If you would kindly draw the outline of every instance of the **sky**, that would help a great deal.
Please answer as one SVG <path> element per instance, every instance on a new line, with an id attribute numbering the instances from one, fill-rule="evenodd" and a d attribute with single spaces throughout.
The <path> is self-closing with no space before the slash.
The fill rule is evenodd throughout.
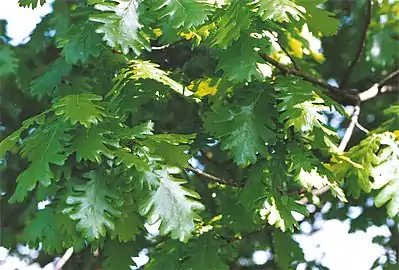
<path id="1" fill-rule="evenodd" d="M 357 231 L 353 233 L 348 233 L 350 226 L 349 216 L 346 221 L 332 220 L 325 221 L 319 218 L 316 225 L 321 229 L 314 233 L 310 234 L 305 233 L 310 231 L 311 225 L 305 222 L 301 224 L 301 229 L 305 234 L 297 235 L 293 238 L 299 242 L 304 251 L 306 260 L 318 260 L 326 267 L 332 270 L 369 270 L 376 259 L 384 260 L 383 249 L 380 245 L 372 243 L 372 237 L 379 235 L 389 237 L 390 233 L 387 226 L 377 227 L 370 227 L 366 232 L 362 231 Z M 17 0 L 0 0 L 0 19 L 5 19 L 8 21 L 7 30 L 7 35 L 12 38 L 11 44 L 15 45 L 27 42 L 30 34 L 43 16 L 52 11 L 50 0 L 44 5 L 33 10 L 28 8 L 23 8 L 18 6 Z M 0 263 L 7 258 L 7 262 L 1 266 L 1 270 L 10 270 L 15 269 L 28 270 L 41 269 L 36 265 L 28 266 L 26 262 L 22 261 L 15 257 L 8 254 L 8 251 L 4 248 L 0 247 Z M 254 253 L 252 258 L 256 264 L 264 264 L 270 257 L 270 252 L 266 250 L 259 250 Z M 147 262 L 148 258 L 143 250 L 134 260 L 138 264 L 143 264 Z M 361 210 L 354 208 L 349 215 L 355 216 L 360 214 Z M 157 230 L 156 226 L 148 226 L 149 231 L 156 234 Z M 21 247 L 21 252 L 28 252 L 26 248 Z M 305 269 L 303 265 L 299 265 L 298 270 Z"/>

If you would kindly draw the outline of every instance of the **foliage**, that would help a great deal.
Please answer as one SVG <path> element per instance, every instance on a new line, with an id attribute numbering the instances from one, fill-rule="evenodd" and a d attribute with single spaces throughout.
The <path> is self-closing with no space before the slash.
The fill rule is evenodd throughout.
<path id="1" fill-rule="evenodd" d="M 0 29 L 0 47 L 1 141 L 0 146 L 1 234 L 8 236 L 0 244 L 14 249 L 19 242 L 42 248 L 39 260 L 62 253 L 71 246 L 75 253 L 66 264 L 76 269 L 129 269 L 139 251 L 146 252 L 150 259 L 143 269 L 263 269 L 251 260 L 254 250 L 269 250 L 274 256 L 265 264 L 272 269 L 293 269 L 306 259 L 292 235 L 299 232 L 301 219 L 312 222 L 317 216 L 345 219 L 348 206 L 363 205 L 364 213 L 352 223 L 353 228 L 366 230 L 368 226 L 385 224 L 388 218 L 395 224 L 388 228 L 394 233 L 398 223 L 399 205 L 399 105 L 397 101 L 397 67 L 394 60 L 397 46 L 397 5 L 391 1 L 374 1 L 369 25 L 365 28 L 366 1 L 280 0 L 232 1 L 168 0 L 112 0 L 65 1 L 57 0 L 52 4 L 54 9 L 37 27 L 26 44 L 11 46 L 4 29 Z M 21 6 L 34 8 L 43 5 L 45 1 L 19 0 Z M 382 243 L 388 253 L 395 248 L 395 237 Z M 334 87 L 334 82 L 339 83 L 348 75 L 346 87 Z M 360 115 L 345 112 L 358 105 Z M 327 214 L 322 209 L 327 201 L 332 205 Z M 159 234 L 149 233 L 149 226 L 157 227 Z M 318 262 L 308 262 L 308 267 L 321 267 Z M 363 52 L 358 55 L 354 49 L 360 43 Z M 363 133 L 354 120 L 369 130 Z M 345 117 L 349 120 L 338 124 L 336 119 Z M 38 209 L 38 202 L 48 203 L 44 208 Z M 392 259 L 386 259 L 386 267 L 395 263 Z M 346 70 L 351 63 L 355 64 L 353 72 Z M 316 213 L 310 210 L 309 204 L 316 206 Z"/>

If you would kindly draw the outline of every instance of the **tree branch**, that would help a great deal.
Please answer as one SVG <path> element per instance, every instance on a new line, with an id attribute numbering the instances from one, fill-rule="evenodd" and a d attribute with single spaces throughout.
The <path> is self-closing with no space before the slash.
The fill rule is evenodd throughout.
<path id="1" fill-rule="evenodd" d="M 73 253 L 73 247 L 70 247 L 64 254 L 61 258 L 57 263 L 55 267 L 55 270 L 61 270 L 62 268 L 72 255 Z"/>
<path id="2" fill-rule="evenodd" d="M 355 106 L 354 111 L 351 116 L 349 125 L 340 144 L 338 148 L 338 151 L 341 153 L 345 151 L 345 149 L 347 146 L 353 133 L 355 127 L 358 121 L 358 119 L 360 112 L 360 108 L 359 106 Z"/>
<path id="3" fill-rule="evenodd" d="M 399 85 L 390 86 L 392 85 L 386 85 L 390 80 L 399 75 L 399 70 L 394 71 L 388 75 L 368 89 L 357 94 L 349 93 L 337 87 L 330 85 L 324 81 L 320 78 L 314 76 L 302 71 L 290 68 L 280 63 L 264 53 L 259 53 L 260 57 L 267 62 L 279 69 L 283 74 L 290 74 L 302 78 L 306 81 L 310 82 L 323 88 L 328 90 L 328 95 L 333 99 L 339 103 L 343 105 L 353 105 L 358 106 L 362 102 L 374 98 L 380 94 L 392 92 L 399 92 Z"/>
<path id="4" fill-rule="evenodd" d="M 354 129 L 358 122 L 358 118 L 360 113 L 360 108 L 359 106 L 355 106 L 354 111 L 351 116 L 349 125 L 340 144 L 338 148 L 338 150 L 340 153 L 344 152 L 348 144 L 353 133 Z M 324 186 L 323 188 L 317 189 L 312 190 L 312 195 L 317 196 L 319 196 L 325 193 L 330 190 L 330 186 Z M 299 202 L 300 203 L 305 204 L 309 201 L 307 197 L 303 197 Z"/>
<path id="5" fill-rule="evenodd" d="M 348 93 L 343 91 L 337 87 L 330 85 L 323 80 L 317 77 L 311 75 L 307 73 L 295 69 L 291 69 L 280 63 L 264 53 L 259 53 L 260 57 L 267 62 L 271 64 L 280 70 L 284 73 L 294 75 L 302 78 L 305 80 L 328 90 L 328 95 L 333 99 L 342 104 L 353 105 L 357 105 L 359 102 L 359 98 L 357 95 Z"/>
<path id="6" fill-rule="evenodd" d="M 311 192 L 313 196 L 319 196 L 325 193 L 330 190 L 330 186 L 324 186 L 321 188 L 312 190 Z M 309 201 L 307 197 L 304 197 L 302 198 L 298 201 L 296 202 L 303 204 L 309 203 L 307 202 Z"/>
<path id="7" fill-rule="evenodd" d="M 390 80 L 398 76 L 399 74 L 399 69 L 392 72 L 368 89 L 364 91 L 359 93 L 358 95 L 360 102 L 362 102 L 373 98 L 377 96 L 382 93 L 394 92 L 399 90 L 398 82 L 396 80 L 396 85 L 394 86 L 390 86 L 386 85 Z"/>
<path id="8" fill-rule="evenodd" d="M 238 183 L 233 181 L 229 179 L 225 179 L 221 177 L 215 176 L 205 172 L 199 169 L 195 168 L 191 166 L 187 166 L 186 169 L 194 173 L 199 176 L 201 176 L 210 180 L 213 182 L 215 182 L 220 184 L 227 185 L 235 187 L 242 187 L 245 185 L 242 183 Z"/>
<path id="9" fill-rule="evenodd" d="M 354 59 L 350 64 L 348 69 L 345 75 L 340 84 L 340 88 L 343 89 L 345 86 L 356 65 L 359 61 L 362 54 L 363 53 L 366 42 L 367 33 L 369 25 L 371 21 L 371 10 L 372 2 L 373 1 L 369 0 L 366 2 L 367 8 L 366 15 L 366 19 L 362 32 L 361 40 L 358 47 L 355 58 Z"/>

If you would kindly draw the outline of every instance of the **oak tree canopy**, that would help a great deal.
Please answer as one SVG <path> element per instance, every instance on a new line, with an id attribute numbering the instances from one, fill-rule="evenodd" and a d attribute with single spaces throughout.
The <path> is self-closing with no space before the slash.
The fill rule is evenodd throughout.
<path id="1" fill-rule="evenodd" d="M 385 247 L 387 254 L 397 254 L 379 262 L 386 269 L 396 269 L 399 256 L 399 127 L 398 70 L 399 6 L 395 1 L 381 0 L 335 1 L 311 0 L 55 0 L 52 12 L 44 17 L 25 44 L 11 45 L 5 30 L 6 22 L 0 22 L 0 58 L 1 132 L 0 155 L 1 245 L 14 250 L 18 243 L 41 248 L 39 261 L 45 263 L 72 247 L 73 252 L 64 269 L 128 269 L 140 250 L 147 249 L 149 261 L 142 269 L 159 270 L 295 269 L 302 262 L 322 268 L 317 261 L 305 261 L 303 251 L 291 236 L 300 232 L 300 221 L 313 222 L 316 217 L 346 219 L 349 206 L 362 206 L 362 214 L 351 222 L 351 230 L 366 230 L 369 226 L 388 224 L 392 234 L 390 238 L 376 241 Z M 267 249 L 274 255 L 265 265 L 256 265 L 251 260 L 252 251 Z M 19 0 L 21 6 L 35 8 L 44 4 L 45 0 Z M 145 224 L 159 224 L 159 235 L 148 234 Z M 47 200 L 47 205 L 39 210 L 37 204 Z M 321 211 L 327 201 L 330 205 L 329 211 Z"/>

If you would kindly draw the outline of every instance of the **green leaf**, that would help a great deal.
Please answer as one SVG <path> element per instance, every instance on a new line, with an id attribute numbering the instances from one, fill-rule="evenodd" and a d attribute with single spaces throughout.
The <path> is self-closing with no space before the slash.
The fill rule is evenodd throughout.
<path id="1" fill-rule="evenodd" d="M 84 245 L 83 240 L 75 232 L 75 225 L 73 221 L 66 216 L 59 213 L 47 206 L 46 208 L 37 212 L 35 217 L 31 223 L 25 227 L 22 237 L 23 242 L 24 241 L 32 247 L 38 247 L 41 242 L 43 245 L 43 250 L 49 254 L 55 254 L 63 252 L 66 249 L 72 246 L 76 247 L 77 250 Z"/>
<path id="2" fill-rule="evenodd" d="M 268 167 L 270 168 L 268 173 L 266 176 L 271 180 L 271 185 L 268 197 L 265 204 L 265 212 L 261 213 L 263 216 L 267 216 L 268 223 L 275 226 L 285 232 L 286 230 L 293 232 L 295 227 L 300 228 L 298 223 L 292 214 L 292 212 L 296 212 L 308 217 L 308 213 L 305 205 L 302 205 L 296 202 L 300 197 L 296 196 L 282 194 L 285 183 L 287 183 L 287 169 L 284 161 L 278 157 L 272 157 Z"/>
<path id="3" fill-rule="evenodd" d="M 289 143 L 287 148 L 289 152 L 287 155 L 289 168 L 288 169 L 293 175 L 295 180 L 299 181 L 302 186 L 309 190 L 314 189 L 320 189 L 325 186 L 329 186 L 331 191 L 333 195 L 343 202 L 347 202 L 345 195 L 343 191 L 339 186 L 341 182 L 336 180 L 337 178 L 334 173 L 325 167 L 321 160 L 317 159 L 315 155 L 312 153 L 312 149 L 308 146 L 303 145 L 292 142 Z"/>
<path id="4" fill-rule="evenodd" d="M 151 256 L 150 262 L 145 266 L 146 269 L 151 270 L 164 270 L 166 265 L 171 269 L 180 269 L 181 265 L 180 259 L 183 254 L 183 250 L 182 246 L 179 242 L 172 240 L 168 240 L 160 243 L 157 247 L 156 251 L 154 252 L 154 256 Z"/>
<path id="5" fill-rule="evenodd" d="M 199 219 L 199 216 L 194 211 L 203 209 L 203 205 L 194 199 L 199 199 L 199 195 L 195 192 L 184 188 L 180 185 L 185 181 L 172 177 L 165 169 L 163 170 L 155 171 L 160 180 L 159 188 L 145 199 L 141 204 L 140 210 L 141 214 L 148 216 L 148 223 L 153 224 L 159 220 L 161 221 L 160 230 L 161 235 L 165 235 L 171 232 L 171 239 L 180 239 L 180 241 L 187 241 L 191 235 L 195 228 L 194 220 Z"/>
<path id="6" fill-rule="evenodd" d="M 91 171 L 83 176 L 89 180 L 83 184 L 73 186 L 74 193 L 69 195 L 66 200 L 66 204 L 71 205 L 63 210 L 63 214 L 68 214 L 72 220 L 79 220 L 76 229 L 83 232 L 85 237 L 90 241 L 104 237 L 106 233 L 106 228 L 110 229 L 111 231 L 115 229 L 114 218 L 121 216 L 121 212 L 115 208 L 115 205 L 121 198 L 115 194 L 113 190 L 107 185 L 107 180 L 111 177 L 98 171 Z"/>
<path id="7" fill-rule="evenodd" d="M 303 262 L 304 260 L 304 254 L 302 250 L 299 246 L 297 242 L 294 241 L 289 233 L 284 233 L 280 231 L 276 231 L 274 234 L 274 248 L 276 257 L 276 261 L 279 269 L 284 270 L 289 270 L 295 268 L 294 263 Z"/>
<path id="8" fill-rule="evenodd" d="M 66 159 L 70 154 L 67 149 L 72 136 L 66 133 L 71 128 L 68 124 L 61 121 L 57 121 L 45 126 L 42 126 L 37 129 L 22 143 L 21 156 L 26 158 L 31 162 L 28 168 L 19 175 L 17 179 L 17 187 L 15 192 L 10 199 L 10 202 L 22 202 L 27 195 L 28 191 L 32 191 L 35 187 L 38 180 L 43 186 L 49 186 L 54 176 L 49 164 L 63 165 Z"/>
<path id="9" fill-rule="evenodd" d="M 101 45 L 101 38 L 94 30 L 94 26 L 92 23 L 86 22 L 87 23 L 74 25 L 70 28 L 69 28 L 65 34 L 57 37 L 58 47 L 62 48 L 62 54 L 68 63 L 76 64 L 80 62 L 85 63 L 88 61 L 91 56 L 95 57 L 99 56 L 102 48 Z"/>
<path id="10" fill-rule="evenodd" d="M 262 164 L 257 164 L 251 167 L 250 170 L 248 179 L 245 183 L 245 185 L 241 192 L 240 191 L 239 201 L 244 207 L 253 211 L 254 211 L 263 207 L 263 204 L 266 199 L 266 195 L 268 191 L 269 187 L 265 181 L 264 172 L 264 164 L 260 163 Z"/>
<path id="11" fill-rule="evenodd" d="M 383 122 L 380 126 L 380 127 L 372 131 L 374 133 L 382 133 L 388 131 L 394 132 L 394 131 L 398 129 L 399 123 L 399 105 L 392 105 L 392 106 L 384 110 L 384 115 L 385 115 L 389 116 L 387 121 Z"/>
<path id="12" fill-rule="evenodd" d="M 334 35 L 338 32 L 338 28 L 340 25 L 340 21 L 332 17 L 336 15 L 335 14 L 324 9 L 319 7 L 322 5 L 328 0 L 296 0 L 297 3 L 302 6 L 306 9 L 306 14 L 303 16 L 306 18 L 306 22 L 308 26 L 310 31 L 317 36 L 321 34 L 325 36 L 329 36 Z"/>
<path id="13" fill-rule="evenodd" d="M 72 66 L 68 63 L 62 58 L 57 58 L 49 68 L 46 73 L 32 81 L 30 88 L 32 95 L 41 98 L 44 96 L 51 96 L 55 88 L 55 87 L 59 85 L 63 77 L 68 76 L 72 70 Z"/>
<path id="14" fill-rule="evenodd" d="M 196 135 L 194 134 L 186 134 L 188 135 L 182 134 L 172 134 L 168 133 L 170 134 L 156 134 L 150 137 L 150 139 L 155 141 L 159 143 L 165 142 L 170 144 L 175 145 L 191 143 L 192 141 L 192 139 L 194 139 Z"/>
<path id="15" fill-rule="evenodd" d="M 379 161 L 380 159 L 379 165 L 372 169 L 372 174 L 375 181 L 373 189 L 379 189 L 382 187 L 378 194 L 375 198 L 374 202 L 377 207 L 381 207 L 383 205 L 387 203 L 387 212 L 389 217 L 394 218 L 399 212 L 399 141 L 396 137 L 396 142 L 393 136 L 384 138 L 381 143 L 387 145 L 384 149 L 380 150 Z"/>
<path id="16" fill-rule="evenodd" d="M 94 101 L 101 101 L 102 97 L 97 95 L 91 94 L 79 94 L 77 95 L 70 95 L 62 98 L 53 105 L 55 110 L 55 114 L 59 116 L 64 116 L 68 120 L 70 120 L 72 124 L 76 124 L 78 122 L 88 128 L 93 124 L 97 125 L 102 119 L 105 115 L 104 108 L 92 102 Z"/>
<path id="17" fill-rule="evenodd" d="M 0 47 L 0 78 L 5 77 L 11 74 L 15 74 L 18 67 L 19 61 L 14 52 L 11 48 L 11 46 L 7 46 L 3 44 Z"/>
<path id="18" fill-rule="evenodd" d="M 244 82 L 246 81 L 251 82 L 252 78 L 253 77 L 260 80 L 263 78 L 262 74 L 257 66 L 257 61 L 260 61 L 261 59 L 258 53 L 255 48 L 263 47 L 266 45 L 265 42 L 260 39 L 250 36 L 242 35 L 233 45 L 218 54 L 219 60 L 218 69 L 223 71 L 225 76 L 230 80 L 236 83 L 239 82 Z"/>
<path id="19" fill-rule="evenodd" d="M 118 130 L 118 134 L 120 138 L 129 139 L 131 140 L 136 139 L 141 139 L 146 137 L 146 135 L 150 135 L 154 134 L 152 132 L 154 128 L 154 124 L 151 120 L 141 124 L 133 127 L 134 128 L 124 128 L 120 130 Z"/>
<path id="20" fill-rule="evenodd" d="M 30 7 L 30 5 L 33 9 L 35 8 L 39 5 L 41 6 L 45 4 L 46 0 L 20 0 L 18 1 L 19 5 L 19 6 L 24 7 Z"/>
<path id="21" fill-rule="evenodd" d="M 107 241 L 104 248 L 104 254 L 105 258 L 102 264 L 102 269 L 107 270 L 128 270 L 133 269 L 130 267 L 136 265 L 132 258 L 132 257 L 136 256 L 138 252 L 136 247 L 131 242 L 127 243 L 120 243 L 115 240 L 111 241 Z"/>
<path id="22" fill-rule="evenodd" d="M 257 159 L 257 153 L 268 156 L 266 145 L 274 140 L 275 135 L 274 131 L 275 125 L 272 119 L 265 112 L 273 111 L 273 107 L 267 99 L 267 95 L 263 94 L 263 90 L 259 90 L 259 93 L 254 92 L 250 93 L 248 89 L 245 97 L 237 102 L 219 107 L 216 111 L 205 113 L 204 128 L 221 140 L 222 150 L 229 150 L 235 162 L 241 166 L 246 166 L 250 163 L 255 163 Z"/>
<path id="23" fill-rule="evenodd" d="M 177 145 L 179 146 L 168 144 L 170 143 L 168 143 L 163 142 L 161 143 L 156 144 L 154 152 L 160 156 L 162 156 L 168 165 L 181 167 L 183 168 L 187 166 L 188 165 L 188 161 L 191 157 L 187 152 L 189 151 L 190 147 L 185 145 Z"/>
<path id="24" fill-rule="evenodd" d="M 207 269 L 218 270 L 226 270 L 230 269 L 226 263 L 221 259 L 220 254 L 220 250 L 224 243 L 223 241 L 212 238 L 212 233 L 206 233 L 197 238 L 190 241 L 187 253 L 188 257 L 182 264 L 182 269 L 199 270 Z"/>
<path id="25" fill-rule="evenodd" d="M 14 148 L 16 147 L 17 143 L 20 138 L 22 133 L 28 129 L 33 125 L 38 124 L 43 124 L 45 120 L 45 116 L 46 112 L 44 112 L 40 114 L 23 121 L 21 128 L 15 131 L 6 138 L 0 142 L 0 159 L 4 158 L 6 152 L 10 151 Z"/>
<path id="26" fill-rule="evenodd" d="M 330 109 L 324 105 L 324 100 L 318 96 L 319 90 L 312 85 L 312 84 L 305 81 L 291 78 L 280 78 L 275 86 L 275 90 L 279 92 L 277 98 L 282 101 L 277 106 L 278 110 L 282 113 L 279 118 L 280 122 L 285 122 L 285 126 L 287 129 L 293 125 L 295 132 L 301 131 L 305 132 L 312 131 L 315 126 L 326 131 L 323 122 L 325 119 L 321 112 Z"/>
<path id="27" fill-rule="evenodd" d="M 129 178 L 139 185 L 140 190 L 146 189 L 147 190 L 154 190 L 159 187 L 159 182 L 158 177 L 154 171 L 153 173 L 153 167 L 156 167 L 158 161 L 162 160 L 161 158 L 156 156 L 152 156 L 149 149 L 146 147 L 139 147 L 134 149 L 133 154 L 132 151 L 126 148 L 115 151 L 117 158 L 115 163 L 118 165 L 122 164 L 129 169 L 134 166 L 133 170 L 128 171 Z"/>
<path id="28" fill-rule="evenodd" d="M 102 163 L 102 154 L 111 159 L 114 159 L 114 154 L 106 145 L 117 147 L 119 145 L 117 141 L 111 138 L 106 137 L 112 132 L 98 127 L 93 127 L 89 129 L 81 128 L 77 130 L 77 133 L 75 138 L 72 142 L 71 148 L 76 152 L 76 159 L 79 163 L 82 160 L 89 160 L 93 162 Z"/>
<path id="29" fill-rule="evenodd" d="M 173 90 L 185 96 L 190 96 L 194 94 L 181 84 L 174 80 L 169 77 L 166 72 L 159 68 L 159 65 L 149 61 L 139 60 L 132 60 L 129 68 L 122 70 L 120 77 L 123 79 L 128 78 L 129 80 L 150 79 L 154 80 L 168 86 Z"/>
<path id="30" fill-rule="evenodd" d="M 142 49 L 144 48 L 150 50 L 149 42 L 141 30 L 142 26 L 139 21 L 139 15 L 137 11 L 138 5 L 138 1 L 124 0 L 115 0 L 117 4 L 106 2 L 99 3 L 94 6 L 97 10 L 102 11 L 103 13 L 92 15 L 89 20 L 102 23 L 104 24 L 98 28 L 96 32 L 104 34 L 103 40 L 105 40 L 110 47 L 117 48 L 121 48 L 122 52 L 126 55 L 131 48 L 136 55 L 140 55 Z"/>
<path id="31" fill-rule="evenodd" d="M 174 28 L 190 29 L 191 28 L 203 24 L 208 18 L 212 11 L 211 7 L 206 1 L 188 0 L 159 0 L 155 2 L 157 6 L 155 9 L 160 11 L 159 16 L 162 20 L 162 18 L 166 18 L 168 23 Z"/>
<path id="32" fill-rule="evenodd" d="M 281 22 L 282 21 L 290 22 L 290 16 L 296 20 L 298 20 L 303 17 L 303 13 L 306 11 L 301 6 L 297 5 L 291 0 L 257 0 L 253 3 L 257 9 L 257 12 L 262 19 L 265 20 L 271 19 L 272 20 Z"/>
<path id="33" fill-rule="evenodd" d="M 212 46 L 217 46 L 225 50 L 228 47 L 236 40 L 240 37 L 241 33 L 247 30 L 251 24 L 251 13 L 244 3 L 245 2 L 239 1 L 233 1 L 231 5 L 221 14 L 217 23 L 217 29 L 213 37 L 211 42 Z"/>
<path id="34" fill-rule="evenodd" d="M 278 228 L 280 228 L 283 232 L 287 231 L 294 232 L 294 228 L 299 228 L 299 224 L 292 215 L 292 211 L 299 213 L 305 216 L 309 216 L 305 205 L 298 204 L 296 201 L 300 197 L 296 198 L 288 197 L 288 195 L 284 195 L 283 197 L 272 197 L 268 198 L 266 206 L 266 211 L 262 214 L 266 216 L 269 224 L 274 225 Z"/>
<path id="35" fill-rule="evenodd" d="M 379 157 L 376 155 L 380 148 L 380 142 L 386 136 L 383 134 L 372 134 L 363 140 L 357 145 L 350 148 L 348 152 L 344 154 L 345 159 L 341 157 L 336 163 L 332 165 L 331 170 L 335 172 L 337 176 L 344 180 L 345 177 L 345 185 L 347 189 L 347 194 L 352 196 L 355 198 L 359 198 L 362 190 L 367 193 L 371 192 L 373 185 L 371 181 L 371 177 L 373 173 L 373 168 L 379 164 Z M 361 166 L 356 166 L 357 164 Z"/>
<path id="36" fill-rule="evenodd" d="M 139 219 L 138 214 L 138 210 L 132 198 L 128 198 L 131 200 L 127 202 L 125 198 L 125 204 L 119 209 L 121 212 L 121 216 L 115 220 L 115 228 L 111 235 L 111 239 L 117 238 L 119 242 L 128 242 L 132 240 L 136 240 L 136 235 L 140 234 L 140 232 L 144 230 L 143 226 L 143 222 Z"/>

